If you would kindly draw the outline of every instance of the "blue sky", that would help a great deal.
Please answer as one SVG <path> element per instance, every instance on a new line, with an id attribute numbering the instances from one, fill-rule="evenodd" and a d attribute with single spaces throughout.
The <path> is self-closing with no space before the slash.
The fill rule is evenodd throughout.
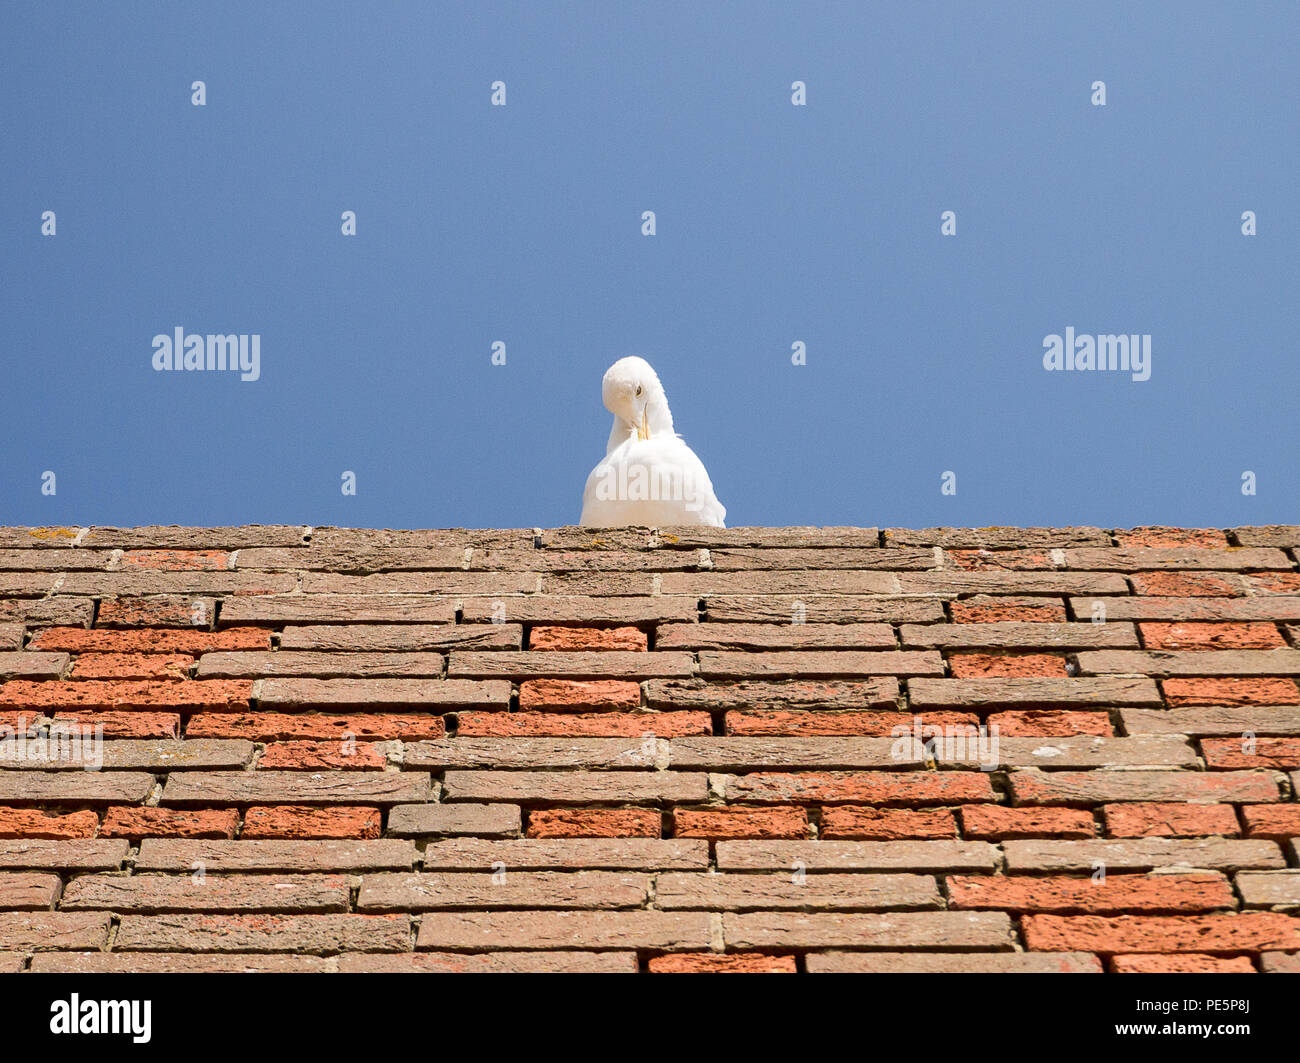
<path id="1" fill-rule="evenodd" d="M 1300 521 L 1298 318 L 1300 102 L 1293 55 L 1300 19 L 1295 3 L 795 4 L 792 3 L 8 4 L 1 15 L 0 338 L 4 353 L 0 523 L 288 523 L 410 527 L 555 525 L 576 522 L 585 475 L 603 454 L 610 419 L 600 402 L 600 375 L 620 355 L 641 354 L 659 370 L 680 431 L 706 462 L 731 524 L 1171 524 L 1220 525 Z M 261 376 L 153 371 L 151 338 L 175 329 L 261 335 Z M 1043 370 L 1043 338 L 1065 331 L 1152 335 L 1152 378 Z M 956 211 L 957 236 L 940 235 L 942 211 Z M 357 236 L 340 234 L 342 211 L 357 212 Z M 791 106 L 793 81 L 807 83 L 807 106 Z M 1093 81 L 1106 81 L 1107 106 L 1090 104 Z M 207 106 L 191 105 L 192 81 L 206 82 Z M 507 83 L 507 106 L 489 104 L 495 80 Z M 656 212 L 657 235 L 640 235 L 644 210 Z M 1244 210 L 1256 212 L 1258 235 L 1241 234 Z M 45 210 L 56 211 L 57 235 L 40 234 Z M 791 365 L 793 342 L 806 343 L 807 365 Z M 356 496 L 340 492 L 343 471 L 356 473 Z M 957 494 L 940 493 L 943 472 L 956 472 Z M 489 360 L 496 340 L 506 343 L 506 366 Z"/>

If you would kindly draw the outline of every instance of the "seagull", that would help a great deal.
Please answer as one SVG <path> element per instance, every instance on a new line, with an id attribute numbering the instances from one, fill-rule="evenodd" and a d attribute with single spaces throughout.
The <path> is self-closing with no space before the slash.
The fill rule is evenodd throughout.
<path id="1" fill-rule="evenodd" d="M 604 459 L 591 472 L 585 484 L 580 525 L 597 527 L 698 525 L 724 527 L 725 509 L 717 498 L 704 464 L 675 432 L 664 390 L 654 369 L 641 357 L 630 356 L 619 359 L 606 371 L 602 383 L 603 404 L 615 416 Z"/>

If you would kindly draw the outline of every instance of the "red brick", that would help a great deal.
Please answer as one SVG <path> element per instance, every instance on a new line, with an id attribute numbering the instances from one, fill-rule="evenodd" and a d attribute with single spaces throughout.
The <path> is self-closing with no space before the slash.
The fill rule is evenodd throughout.
<path id="1" fill-rule="evenodd" d="M 80 654 L 74 662 L 71 677 L 75 679 L 135 679 L 164 678 L 181 679 L 186 678 L 194 659 L 188 656 L 167 654 L 105 653 Z"/>
<path id="2" fill-rule="evenodd" d="M 211 550 L 141 550 L 126 552 L 121 559 L 121 569 L 176 571 L 226 570 L 230 568 L 229 556 L 225 551 Z"/>
<path id="3" fill-rule="evenodd" d="M 1182 597 L 1210 597 L 1233 596 L 1241 594 L 1241 585 L 1232 578 L 1219 574 L 1202 572 L 1151 571 L 1131 573 L 1130 579 L 1136 594 L 1145 596 L 1177 598 Z"/>
<path id="4" fill-rule="evenodd" d="M 1198 622 L 1165 623 L 1145 622 L 1138 625 L 1145 647 L 1153 649 L 1267 649 L 1284 647 L 1285 643 L 1276 625 L 1262 622 L 1228 622 L 1220 623 Z"/>
<path id="5" fill-rule="evenodd" d="M 676 809 L 673 813 L 674 836 L 681 838 L 728 838 L 732 839 L 805 838 L 808 834 L 807 811 L 791 806 L 758 809 L 730 808 L 711 810 Z"/>
<path id="6" fill-rule="evenodd" d="M 83 710 L 114 710 L 174 708 L 196 710 L 202 709 L 232 711 L 246 710 L 252 690 L 252 682 L 222 680 L 132 681 L 85 680 L 81 681 L 9 681 L 0 686 L 0 706 L 71 708 Z"/>
<path id="7" fill-rule="evenodd" d="M 647 651 L 648 645 L 646 633 L 635 627 L 628 626 L 599 628 L 591 627 L 537 626 L 532 629 L 529 638 L 529 648 L 534 650 L 575 651 L 602 650 Z"/>
<path id="8" fill-rule="evenodd" d="M 53 722 L 56 727 L 61 724 L 92 728 L 102 727 L 105 738 L 175 738 L 180 736 L 180 716 L 172 713 L 132 712 L 105 711 L 101 712 L 60 712 L 55 715 Z"/>
<path id="9" fill-rule="evenodd" d="M 1275 705 L 1300 703 L 1300 690 L 1294 680 L 1281 678 L 1185 678 L 1181 679 L 1164 679 L 1162 685 L 1166 699 L 1171 706 L 1200 705 Z"/>
<path id="10" fill-rule="evenodd" d="M 1048 654 L 1003 655 L 974 653 L 953 654 L 949 660 L 950 674 L 956 678 L 972 678 L 1018 676 L 1063 676 L 1067 675 L 1064 656 Z"/>
<path id="11" fill-rule="evenodd" d="M 186 736 L 192 738 L 239 738 L 263 742 L 282 740 L 342 740 L 351 735 L 358 741 L 418 740 L 442 738 L 446 732 L 445 720 L 441 716 L 418 714 L 373 714 L 343 715 L 308 713 L 257 712 L 253 713 L 199 713 L 191 717 L 186 729 Z"/>
<path id="12" fill-rule="evenodd" d="M 1244 956 L 1230 957 L 1218 957 L 1205 954 L 1136 954 L 1132 955 L 1117 955 L 1111 960 L 1114 973 L 1178 974 L 1185 973 L 1255 973 L 1255 968 L 1250 958 Z"/>
<path id="13" fill-rule="evenodd" d="M 1107 834 L 1112 837 L 1191 837 L 1216 835 L 1237 836 L 1239 827 L 1231 805 L 1193 804 L 1175 802 L 1105 804 L 1103 810 Z"/>
<path id="14" fill-rule="evenodd" d="M 727 800 L 768 801 L 842 802 L 846 803 L 949 804 L 961 802 L 992 801 L 994 795 L 988 775 L 980 772 L 942 771 L 919 771 L 915 772 L 813 773 L 761 772 L 733 778 L 727 784 Z"/>
<path id="15" fill-rule="evenodd" d="M 39 720 L 44 719 L 39 711 L 22 710 L 0 712 L 0 737 L 7 737 L 20 734 L 34 734 Z"/>
<path id="16" fill-rule="evenodd" d="M 625 710 L 638 708 L 640 704 L 640 686 L 634 682 L 611 680 L 587 681 L 540 679 L 520 682 L 519 701 L 521 710 L 541 710 L 558 711 Z"/>
<path id="17" fill-rule="evenodd" d="M 1110 874 L 1100 881 L 1089 876 L 953 876 L 946 878 L 949 907 L 956 909 L 991 909 L 1031 912 L 1035 911 L 1100 913 L 1129 911 L 1152 912 L 1198 912 L 1234 906 L 1235 897 L 1227 879 L 1221 874 Z"/>
<path id="18" fill-rule="evenodd" d="M 797 973 L 795 957 L 788 955 L 770 955 L 759 953 L 677 953 L 650 958 L 648 969 L 652 973 Z"/>
<path id="19" fill-rule="evenodd" d="M 1283 950 L 1300 948 L 1300 918 L 1278 913 L 1251 912 L 1231 915 L 1173 916 L 1121 916 L 1115 917 L 1038 915 L 1028 916 L 1021 922 L 1026 942 L 1031 951 L 1091 951 L 1105 954 L 1147 952 L 1206 953 L 1233 953 L 1266 949 Z"/>
<path id="20" fill-rule="evenodd" d="M 84 810 L 62 814 L 41 809 L 0 807 L 0 838 L 65 839 L 92 838 L 98 826 L 98 817 L 94 811 Z"/>
<path id="21" fill-rule="evenodd" d="M 232 839 L 238 822 L 237 812 L 233 809 L 211 809 L 190 811 L 153 807 L 115 806 L 107 810 L 101 834 L 105 837 L 133 838 L 156 837 L 203 839 Z"/>
<path id="22" fill-rule="evenodd" d="M 215 600 L 209 597 L 165 594 L 145 597 L 106 598 L 102 600 L 96 618 L 96 623 L 102 627 L 149 627 L 202 628 L 209 625 L 215 611 Z"/>
<path id="23" fill-rule="evenodd" d="M 1226 769 L 1259 767 L 1289 770 L 1300 768 L 1300 738 L 1264 737 L 1248 738 L 1203 738 L 1201 742 L 1203 754 L 1209 767 Z"/>
<path id="24" fill-rule="evenodd" d="M 1008 807 L 990 804 L 963 805 L 960 810 L 964 837 L 993 840 L 1040 837 L 1075 838 L 1091 838 L 1096 832 L 1092 814 L 1086 810 L 1063 808 Z"/>
<path id="25" fill-rule="evenodd" d="M 259 769 L 308 770 L 334 769 L 345 770 L 383 770 L 387 759 L 373 744 L 348 741 L 287 741 L 268 745 L 260 757 L 257 765 Z"/>
<path id="26" fill-rule="evenodd" d="M 1279 840 L 1300 837 L 1300 805 L 1296 804 L 1278 805 L 1242 805 L 1242 814 L 1246 827 L 1246 836 L 1252 838 L 1271 838 Z"/>
<path id="27" fill-rule="evenodd" d="M 131 629 L 88 629 L 72 627 L 55 627 L 38 632 L 31 642 L 32 648 L 80 653 L 142 653 L 198 655 L 218 651 L 267 650 L 271 649 L 270 634 L 263 629 L 234 627 L 212 632 L 203 630 Z"/>
<path id="28" fill-rule="evenodd" d="M 982 595 L 955 601 L 950 604 L 951 620 L 956 623 L 1021 622 L 1064 622 L 1067 618 L 1064 604 L 1060 599 L 1025 597 L 1002 597 Z"/>
<path id="29" fill-rule="evenodd" d="M 906 839 L 944 839 L 956 837 L 956 824 L 952 812 L 946 809 L 919 810 L 849 806 L 831 806 L 822 810 L 820 822 L 820 837 L 830 839 L 868 839 L 883 840 Z"/>
<path id="30" fill-rule="evenodd" d="M 1073 735 L 1086 735 L 1109 736 L 1114 732 L 1108 714 L 1103 711 L 1045 710 L 1010 710 L 991 714 L 986 721 L 990 731 L 996 726 L 1000 737 L 1065 737 Z"/>
<path id="31" fill-rule="evenodd" d="M 530 812 L 526 837 L 531 838 L 615 838 L 620 837 L 659 838 L 661 834 L 661 813 L 655 808 L 619 808 L 615 809 L 547 809 Z"/>
<path id="32" fill-rule="evenodd" d="M 241 838 L 250 839 L 289 839 L 302 840 L 325 839 L 378 839 L 381 832 L 381 814 L 378 808 L 339 805 L 327 808 L 282 805 L 249 807 L 245 815 Z"/>
<path id="33" fill-rule="evenodd" d="M 908 713 L 880 711 L 876 712 L 799 710 L 755 710 L 728 712 L 725 717 L 727 734 L 735 736 L 891 736 L 899 726 L 911 731 L 915 718 L 924 726 L 977 727 L 980 720 L 974 714 L 954 712 L 927 713 L 916 717 Z"/>
<path id="34" fill-rule="evenodd" d="M 1125 548 L 1227 548 L 1228 544 L 1224 532 L 1217 529 L 1194 529 L 1158 526 L 1144 526 L 1128 530 L 1119 530 L 1114 533 L 1118 544 Z"/>
<path id="35" fill-rule="evenodd" d="M 686 711 L 648 713 L 640 712 L 576 713 L 524 712 L 505 713 L 493 712 L 468 712 L 458 714 L 457 735 L 464 737 L 514 736 L 597 737 L 624 737 L 639 736 L 650 733 L 663 738 L 711 735 L 712 719 L 707 713 Z"/>

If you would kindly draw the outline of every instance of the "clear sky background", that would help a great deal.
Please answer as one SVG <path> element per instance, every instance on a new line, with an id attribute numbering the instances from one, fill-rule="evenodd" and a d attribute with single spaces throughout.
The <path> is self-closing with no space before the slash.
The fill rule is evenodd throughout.
<path id="1" fill-rule="evenodd" d="M 6 4 L 0 12 L 0 447 L 0 523 L 288 523 L 410 527 L 547 526 L 576 522 L 585 476 L 603 454 L 610 418 L 600 403 L 600 375 L 620 355 L 641 354 L 659 370 L 681 434 L 705 461 L 732 525 L 1237 524 L 1300 521 L 1300 283 L 1300 4 L 1286 3 L 693 3 Z M 194 332 L 261 334 L 261 377 L 152 371 L 152 337 L 180 326 Z M 1153 376 L 1044 372 L 1042 338 L 1065 330 L 1152 334 Z M 957 212 L 957 236 L 940 236 L 941 211 Z M 492 81 L 507 82 L 507 107 L 490 106 Z M 807 107 L 791 106 L 792 81 L 807 82 Z M 207 106 L 190 105 L 192 81 L 207 82 Z M 356 211 L 358 235 L 340 235 L 342 211 Z M 1241 235 L 1242 211 L 1257 212 L 1258 236 Z M 657 212 L 657 236 L 641 236 L 642 211 Z M 44 210 L 57 212 L 57 236 L 40 235 Z M 1107 106 L 1090 105 L 1093 81 L 1106 81 Z M 505 367 L 489 362 L 495 340 L 507 343 Z M 807 344 L 807 365 L 791 365 L 793 342 Z M 1257 474 L 1257 495 L 1241 494 L 1244 470 Z M 957 495 L 940 494 L 946 470 L 957 473 Z M 358 478 L 354 498 L 340 492 L 345 469 Z M 41 494 L 44 471 L 56 472 L 56 495 Z"/>

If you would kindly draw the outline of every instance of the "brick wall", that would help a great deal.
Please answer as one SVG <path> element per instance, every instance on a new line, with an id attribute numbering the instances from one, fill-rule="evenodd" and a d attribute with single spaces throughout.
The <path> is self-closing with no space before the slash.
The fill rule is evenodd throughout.
<path id="1" fill-rule="evenodd" d="M 0 529 L 0 932 L 0 970 L 278 970 L 1267 971 L 1300 969 L 1300 564 L 1300 529 L 770 529 L 393 531 L 242 527 Z"/>

